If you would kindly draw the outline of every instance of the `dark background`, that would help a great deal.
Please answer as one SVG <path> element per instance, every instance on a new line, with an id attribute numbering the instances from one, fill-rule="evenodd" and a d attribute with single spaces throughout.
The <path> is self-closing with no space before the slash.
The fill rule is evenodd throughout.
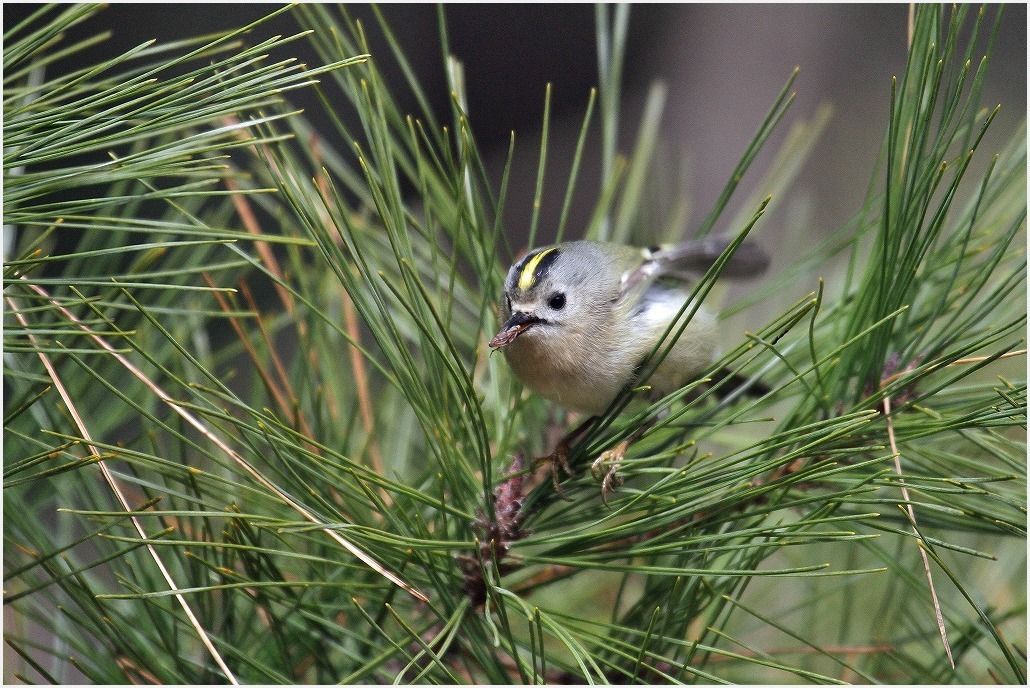
<path id="1" fill-rule="evenodd" d="M 796 65 L 802 69 L 795 85 L 797 99 L 770 145 L 745 179 L 738 196 L 746 196 L 791 123 L 811 116 L 822 101 L 834 105 L 831 123 L 779 211 L 768 213 L 761 231 L 776 236 L 792 222 L 816 237 L 839 227 L 861 207 L 886 124 L 892 75 L 901 75 L 905 64 L 908 4 L 807 4 L 801 5 L 643 4 L 632 6 L 623 90 L 621 151 L 630 151 L 648 87 L 658 78 L 669 86 L 660 145 L 672 159 L 685 154 L 690 164 L 686 185 L 692 200 L 688 234 L 709 210 L 775 97 Z M 447 4 L 445 10 L 452 51 L 464 64 L 472 127 L 492 171 L 499 173 L 512 131 L 516 132 L 516 151 L 506 213 L 506 228 L 516 246 L 528 227 L 532 208 L 545 84 L 553 83 L 549 173 L 552 180 L 542 208 L 540 239 L 546 241 L 558 218 L 571 158 L 590 88 L 598 83 L 593 4 Z M 280 6 L 264 4 L 113 4 L 73 31 L 84 37 L 109 28 L 114 34 L 89 57 L 99 61 L 154 38 L 162 42 L 249 24 Z M 1026 113 L 1027 54 L 1026 5 L 1007 6 L 987 82 L 984 104 L 1004 106 L 985 143 L 984 161 L 999 149 Z M 416 70 L 436 111 L 445 122 L 449 111 L 435 4 L 386 4 L 382 10 Z M 367 5 L 347 5 L 348 11 L 364 21 L 374 55 L 406 111 L 417 112 Z M 568 232 L 574 238 L 586 222 L 597 189 L 598 165 L 589 145 Z M 299 32 L 288 11 L 252 32 L 253 42 L 272 35 Z M 39 5 L 4 4 L 4 31 Z M 289 96 L 318 124 L 320 107 L 310 93 L 294 92 Z M 303 40 L 287 48 L 308 64 L 319 63 Z"/>

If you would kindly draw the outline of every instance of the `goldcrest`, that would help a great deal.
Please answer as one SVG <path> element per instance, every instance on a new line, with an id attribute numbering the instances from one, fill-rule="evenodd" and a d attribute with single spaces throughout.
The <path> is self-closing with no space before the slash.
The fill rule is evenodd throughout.
<path id="1" fill-rule="evenodd" d="M 567 408 L 596 416 L 602 414 L 621 391 L 639 382 L 642 365 L 690 296 L 692 285 L 713 264 L 730 244 L 728 239 L 711 237 L 668 246 L 642 249 L 611 243 L 579 240 L 536 249 L 512 265 L 505 280 L 501 328 L 488 345 L 502 350 L 516 377 L 532 391 Z M 718 338 L 715 315 L 701 306 L 647 383 L 655 396 L 663 396 L 698 378 L 712 363 Z M 768 265 L 768 257 L 752 242 L 744 241 L 724 266 L 721 277 L 748 277 L 760 275 Z"/>

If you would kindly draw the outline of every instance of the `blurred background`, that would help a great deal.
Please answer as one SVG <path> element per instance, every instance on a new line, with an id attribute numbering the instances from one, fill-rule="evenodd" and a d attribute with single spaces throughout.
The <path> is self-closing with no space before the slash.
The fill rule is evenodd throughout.
<path id="1" fill-rule="evenodd" d="M 772 245 L 786 223 L 803 221 L 802 233 L 817 238 L 845 223 L 861 206 L 886 125 L 892 75 L 900 75 L 905 63 L 908 5 L 834 4 L 649 4 L 631 6 L 622 109 L 621 151 L 631 151 L 647 91 L 657 79 L 668 85 L 659 152 L 672 161 L 686 160 L 687 176 L 682 180 L 691 201 L 685 231 L 689 234 L 707 213 L 792 69 L 799 67 L 796 102 L 737 194 L 745 197 L 788 128 L 796 120 L 812 117 L 821 102 L 833 105 L 833 117 L 787 199 L 788 209 L 769 213 L 758 228 Z M 496 4 L 445 4 L 451 49 L 465 67 L 470 119 L 479 144 L 498 180 L 512 131 L 516 136 L 516 150 L 506 212 L 506 228 L 516 249 L 530 224 L 546 83 L 553 84 L 548 175 L 555 183 L 547 185 L 541 213 L 540 241 L 548 241 L 559 216 L 572 155 L 591 87 L 598 83 L 593 4 Z M 273 11 L 272 4 L 112 4 L 94 20 L 76 28 L 85 36 L 109 28 L 113 35 L 96 49 L 96 60 L 116 55 L 153 38 L 163 42 L 244 25 Z M 1002 110 L 985 143 L 987 159 L 1026 116 L 1027 52 L 1026 5 L 1006 6 L 983 102 L 1002 104 Z M 435 4 L 388 4 L 380 7 L 411 61 L 437 114 L 446 121 L 449 106 Z M 346 9 L 365 23 L 373 52 L 406 111 L 418 112 L 418 104 L 403 86 L 402 74 L 390 57 L 370 6 L 351 4 Z M 600 175 L 588 152 L 600 140 L 596 133 L 588 146 L 567 235 L 577 237 L 589 218 Z M 288 12 L 255 29 L 253 42 L 271 35 L 298 32 Z M 4 31 L 39 6 L 4 4 Z M 291 43 L 292 54 L 313 65 L 316 61 L 303 40 Z M 314 95 L 303 91 L 290 96 L 302 107 Z"/>

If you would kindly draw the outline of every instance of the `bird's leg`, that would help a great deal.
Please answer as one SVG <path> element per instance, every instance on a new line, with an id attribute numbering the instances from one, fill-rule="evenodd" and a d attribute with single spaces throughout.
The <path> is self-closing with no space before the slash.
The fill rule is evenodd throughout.
<path id="1" fill-rule="evenodd" d="M 586 430 L 590 428 L 597 418 L 596 416 L 591 416 L 566 435 L 559 441 L 551 455 L 540 457 L 533 461 L 533 470 L 547 462 L 550 466 L 552 480 L 555 490 L 562 499 L 569 501 L 560 487 L 559 482 L 559 468 L 571 477 L 574 473 L 568 463 L 567 458 L 571 450 L 571 445 L 584 434 Z"/>
<path id="2" fill-rule="evenodd" d="M 665 409 L 648 421 L 642 424 L 630 437 L 602 453 L 593 463 L 591 467 L 591 472 L 594 478 L 602 481 L 602 487 L 601 491 L 602 501 L 607 505 L 607 496 L 615 491 L 623 482 L 622 477 L 617 474 L 618 465 L 623 458 L 630 445 L 638 440 L 658 421 L 668 415 L 669 410 Z M 608 470 L 601 477 L 601 472 L 606 464 L 610 464 Z"/>
<path id="3" fill-rule="evenodd" d="M 621 442 L 612 448 L 601 453 L 591 466 L 591 472 L 595 479 L 600 479 L 602 483 L 601 495 L 603 503 L 607 504 L 607 495 L 615 492 L 617 487 L 623 483 L 622 477 L 617 474 L 617 467 L 634 438 L 632 437 Z M 608 470 L 601 477 L 601 471 L 605 464 L 610 464 Z"/>

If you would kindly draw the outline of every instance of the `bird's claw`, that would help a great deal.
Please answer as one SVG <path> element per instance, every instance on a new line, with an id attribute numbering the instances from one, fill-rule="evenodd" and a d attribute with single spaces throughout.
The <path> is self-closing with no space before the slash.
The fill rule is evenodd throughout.
<path id="1" fill-rule="evenodd" d="M 569 477 L 573 476 L 574 474 L 567 460 L 569 449 L 568 445 L 563 441 L 558 444 L 553 454 L 535 459 L 533 466 L 534 470 L 538 467 L 544 464 L 549 464 L 552 481 L 555 491 L 562 500 L 569 501 L 573 501 L 566 496 L 560 485 L 560 479 L 559 468 Z"/>
<path id="2" fill-rule="evenodd" d="M 602 500 L 607 505 L 607 497 L 623 484 L 623 479 L 616 471 L 634 437 L 621 442 L 603 453 L 592 463 L 591 472 L 595 479 L 602 482 L 601 494 Z M 571 501 L 560 487 L 561 471 L 571 478 L 574 474 L 567 460 L 570 450 L 571 440 L 579 436 L 586 425 L 586 423 L 560 441 L 552 454 L 535 459 L 532 466 L 533 470 L 544 464 L 549 464 L 554 489 L 560 498 L 566 501 Z"/>
<path id="3" fill-rule="evenodd" d="M 623 478 L 617 474 L 617 469 L 629 446 L 629 441 L 623 441 L 611 449 L 605 451 L 594 461 L 591 467 L 591 472 L 594 478 L 602 481 L 601 495 L 603 503 L 607 504 L 607 496 L 615 492 L 617 488 L 623 484 Z M 606 464 L 610 464 L 609 468 L 601 475 Z"/>

